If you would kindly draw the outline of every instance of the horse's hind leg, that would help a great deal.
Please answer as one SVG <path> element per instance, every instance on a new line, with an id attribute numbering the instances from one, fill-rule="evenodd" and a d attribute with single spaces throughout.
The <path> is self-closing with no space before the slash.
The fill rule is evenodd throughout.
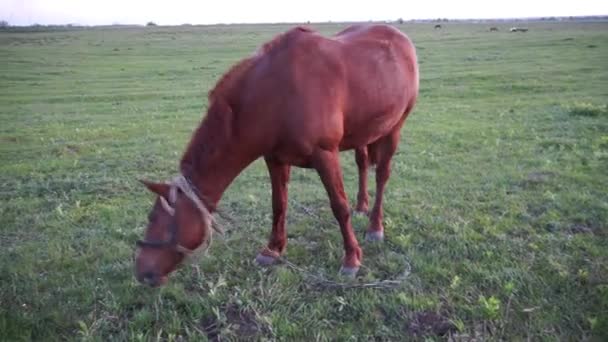
<path id="1" fill-rule="evenodd" d="M 356 163 L 358 168 L 359 180 L 359 185 L 357 199 L 356 209 L 355 209 L 357 213 L 367 214 L 368 210 L 368 205 L 369 197 L 367 191 L 367 172 L 369 163 L 368 159 L 367 146 L 363 146 L 355 149 L 355 155 Z"/>
<path id="2" fill-rule="evenodd" d="M 376 193 L 374 206 L 371 213 L 369 227 L 366 233 L 366 241 L 381 241 L 384 237 L 384 228 L 382 223 L 383 217 L 383 195 L 385 187 L 390 175 L 391 160 L 396 150 L 400 137 L 400 126 L 387 135 L 375 142 L 369 147 L 375 155 L 377 163 L 376 172 Z"/>
<path id="3" fill-rule="evenodd" d="M 344 189 L 343 178 L 339 158 L 338 149 L 331 151 L 319 149 L 313 153 L 313 167 L 317 170 L 329 196 L 332 211 L 334 215 L 339 223 L 343 239 L 345 254 L 340 272 L 345 275 L 350 276 L 355 276 L 360 266 L 361 262 L 362 253 L 355 235 L 351 224 L 349 204 Z"/>
<path id="4" fill-rule="evenodd" d="M 285 228 L 285 221 L 288 197 L 288 191 L 287 184 L 289 180 L 290 172 L 290 166 L 288 165 L 279 163 L 269 158 L 265 158 L 266 163 L 270 174 L 272 189 L 272 199 L 273 215 L 272 232 L 267 247 L 259 253 L 256 259 L 257 263 L 264 266 L 273 264 L 280 255 L 284 252 L 287 241 L 287 236 Z"/>

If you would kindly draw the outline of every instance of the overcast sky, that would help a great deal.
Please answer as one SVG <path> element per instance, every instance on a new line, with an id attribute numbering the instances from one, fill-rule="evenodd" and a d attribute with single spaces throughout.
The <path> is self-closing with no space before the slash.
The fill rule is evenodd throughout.
<path id="1" fill-rule="evenodd" d="M 302 0 L 296 1 L 268 0 L 166 0 L 157 2 L 149 0 L 0 0 L 0 19 L 6 20 L 12 25 L 49 24 L 62 24 L 73 23 L 89 25 L 126 24 L 144 24 L 150 20 L 159 24 L 172 25 L 187 23 L 196 24 L 258 22 L 351 21 L 442 18 L 500 18 L 554 16 L 608 15 L 608 0 L 538 0 L 422 0 L 418 1 L 394 0 L 341 1 L 323 0 Z"/>

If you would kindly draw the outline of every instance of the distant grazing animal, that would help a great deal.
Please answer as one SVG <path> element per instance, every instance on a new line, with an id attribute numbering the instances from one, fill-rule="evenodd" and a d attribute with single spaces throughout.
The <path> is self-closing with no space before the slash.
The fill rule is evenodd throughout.
<path id="1" fill-rule="evenodd" d="M 496 27 L 491 27 L 490 30 L 491 32 L 495 31 L 499 31 L 500 30 Z"/>
<path id="2" fill-rule="evenodd" d="M 512 27 L 511 29 L 510 27 L 510 32 L 527 32 L 528 30 L 528 28 L 518 27 Z"/>
<path id="3" fill-rule="evenodd" d="M 344 188 L 339 151 L 354 149 L 359 173 L 359 187 L 356 210 L 363 213 L 368 211 L 367 171 L 369 164 L 376 164 L 376 196 L 366 235 L 367 241 L 383 240 L 383 194 L 390 172 L 390 163 L 400 140 L 400 130 L 415 104 L 419 89 L 419 74 L 415 49 L 410 39 L 396 28 L 385 25 L 357 25 L 347 28 L 329 39 L 307 28 L 298 27 L 279 35 L 259 49 L 254 55 L 239 62 L 224 75 L 210 92 L 208 113 L 195 131 L 181 160 L 180 167 L 181 174 L 170 183 L 141 182 L 157 196 L 150 214 L 144 238 L 137 243 L 135 270 L 137 280 L 152 286 L 164 285 L 170 273 L 192 252 L 208 247 L 214 225 L 212 217 L 225 190 L 246 167 L 260 157 L 264 158 L 270 175 L 273 214 L 272 229 L 267 246 L 255 257 L 259 265 L 272 265 L 284 253 L 287 241 L 286 227 L 287 189 L 291 166 L 316 169 L 329 197 L 331 208 L 342 233 L 345 254 L 342 262 L 341 273 L 353 277 L 361 266 L 362 252 L 352 227 L 350 208 Z"/>
<path id="4" fill-rule="evenodd" d="M 437 23 L 434 27 L 434 29 L 441 29 L 442 27 L 442 25 L 438 24 Z"/>

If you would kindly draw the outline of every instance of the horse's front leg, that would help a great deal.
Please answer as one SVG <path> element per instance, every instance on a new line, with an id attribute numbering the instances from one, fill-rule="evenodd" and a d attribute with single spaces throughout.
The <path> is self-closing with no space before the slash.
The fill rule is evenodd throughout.
<path id="1" fill-rule="evenodd" d="M 352 227 L 350 217 L 350 211 L 348 201 L 344 189 L 342 172 L 339 159 L 339 154 L 337 150 L 331 151 L 319 149 L 313 154 L 313 166 L 317 170 L 328 194 L 330 201 L 333 213 L 339 223 L 343 239 L 345 254 L 340 272 L 345 275 L 350 276 L 355 276 L 361 264 L 362 253 Z"/>
<path id="2" fill-rule="evenodd" d="M 285 228 L 285 222 L 288 199 L 288 189 L 287 185 L 289 180 L 290 172 L 290 165 L 279 163 L 269 158 L 265 158 L 266 164 L 268 168 L 271 180 L 272 190 L 272 201 L 273 215 L 272 232 L 267 246 L 257 255 L 256 260 L 258 264 L 266 266 L 275 263 L 278 257 L 284 252 L 287 241 L 287 236 Z"/>

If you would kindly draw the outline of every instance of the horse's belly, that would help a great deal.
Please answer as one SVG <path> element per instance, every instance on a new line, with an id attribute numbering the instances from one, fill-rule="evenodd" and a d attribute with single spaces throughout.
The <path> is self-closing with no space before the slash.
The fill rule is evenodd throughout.
<path id="1" fill-rule="evenodd" d="M 358 120 L 347 120 L 345 123 L 345 128 L 343 138 L 340 144 L 340 150 L 346 150 L 368 145 L 369 144 L 390 133 L 400 121 L 403 114 L 403 110 L 385 114 L 368 116 L 363 116 Z"/>

